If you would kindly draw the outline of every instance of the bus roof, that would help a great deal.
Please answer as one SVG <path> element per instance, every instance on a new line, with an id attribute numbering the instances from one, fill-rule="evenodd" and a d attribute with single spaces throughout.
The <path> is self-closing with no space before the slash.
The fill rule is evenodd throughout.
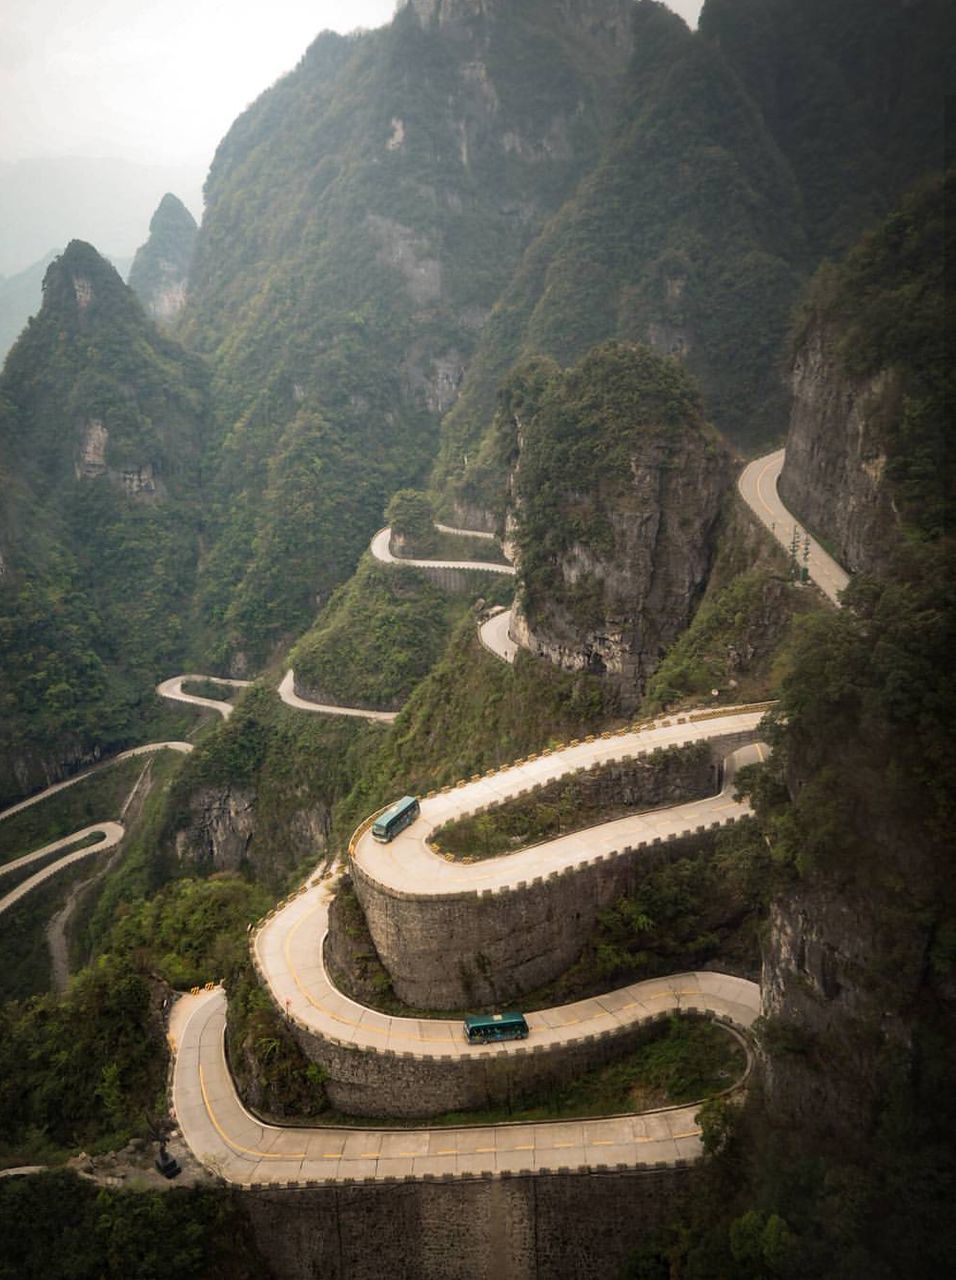
<path id="1" fill-rule="evenodd" d="M 405 811 L 418 800 L 416 796 L 405 796 L 394 804 L 376 820 L 373 827 L 384 827 L 391 821 Z"/>
<path id="2" fill-rule="evenodd" d="M 526 1019 L 522 1013 L 514 1011 L 509 1012 L 469 1016 L 465 1018 L 465 1026 L 469 1029 L 478 1029 L 484 1027 L 499 1025 L 513 1026 L 517 1025 L 522 1026 L 526 1025 Z"/>

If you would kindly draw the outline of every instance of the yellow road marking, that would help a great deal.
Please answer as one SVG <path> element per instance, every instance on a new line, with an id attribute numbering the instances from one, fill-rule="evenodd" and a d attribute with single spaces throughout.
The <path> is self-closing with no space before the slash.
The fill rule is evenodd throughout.
<path id="1" fill-rule="evenodd" d="M 286 1153 L 268 1153 L 246 1147 L 236 1142 L 227 1135 L 220 1124 L 211 1106 L 205 1084 L 203 1066 L 199 1064 L 199 1076 L 201 1092 L 205 1108 L 208 1116 L 218 1134 L 226 1144 L 238 1152 L 256 1157 L 260 1159 L 278 1159 L 282 1160 L 305 1159 L 308 1154 L 304 1152 Z"/>

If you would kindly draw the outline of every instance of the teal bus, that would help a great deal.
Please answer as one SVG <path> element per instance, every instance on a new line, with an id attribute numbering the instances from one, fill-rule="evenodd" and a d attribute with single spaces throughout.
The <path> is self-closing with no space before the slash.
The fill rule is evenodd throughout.
<path id="1" fill-rule="evenodd" d="M 520 1012 L 507 1012 L 498 1014 L 468 1016 L 464 1022 L 464 1036 L 469 1043 L 486 1043 L 528 1038 L 529 1029 L 526 1019 Z"/>
<path id="2" fill-rule="evenodd" d="M 375 821 L 372 827 L 373 838 L 380 842 L 388 842 L 413 822 L 420 815 L 420 807 L 418 799 L 413 796 L 405 796 L 393 805 Z"/>

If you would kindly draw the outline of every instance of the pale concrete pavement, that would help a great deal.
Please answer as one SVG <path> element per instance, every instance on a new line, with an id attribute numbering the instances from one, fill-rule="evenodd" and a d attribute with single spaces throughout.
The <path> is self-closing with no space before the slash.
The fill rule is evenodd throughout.
<path id="1" fill-rule="evenodd" d="M 510 664 L 514 664 L 519 647 L 510 635 L 512 609 L 508 608 L 495 613 L 479 627 L 479 638 L 482 645 L 497 657 Z"/>
<path id="2" fill-rule="evenodd" d="M 211 699 L 186 693 L 182 689 L 183 682 L 196 682 L 211 681 L 224 686 L 239 689 L 249 687 L 252 682 L 212 676 L 189 674 L 173 677 L 159 684 L 156 688 L 157 695 L 168 700 L 198 706 L 215 711 L 227 720 L 234 709 L 232 703 L 224 700 Z"/>
<path id="3" fill-rule="evenodd" d="M 421 800 L 421 816 L 386 845 L 376 841 L 369 830 L 360 835 L 353 848 L 353 857 L 369 877 L 387 889 L 429 896 L 473 890 L 501 890 L 641 844 L 738 819 L 751 811 L 746 803 L 733 801 L 732 767 L 766 757 L 766 748 L 758 744 L 744 749 L 725 774 L 725 787 L 719 795 L 606 823 L 505 856 L 468 864 L 447 861 L 434 853 L 426 842 L 440 825 L 513 798 L 535 787 L 576 771 L 651 752 L 656 748 L 683 745 L 733 733 L 755 731 L 764 713 L 764 709 L 719 715 L 693 723 L 683 717 L 558 749 Z"/>
<path id="4" fill-rule="evenodd" d="M 391 529 L 387 527 L 377 532 L 370 545 L 372 557 L 384 564 L 395 564 L 424 569 L 437 568 L 491 572 L 514 576 L 516 571 L 513 566 L 495 562 L 467 561 L 421 560 L 394 556 L 390 551 Z M 455 530 L 454 532 L 463 533 L 468 531 Z"/>
<path id="5" fill-rule="evenodd" d="M 397 719 L 399 712 L 352 708 L 331 704 L 320 704 L 302 698 L 294 691 L 294 673 L 291 668 L 286 674 L 278 688 L 279 697 L 285 704 L 296 709 L 312 713 L 333 716 L 341 716 L 385 723 L 392 723 Z"/>
<path id="6" fill-rule="evenodd" d="M 96 854 L 104 853 L 116 847 L 126 834 L 123 826 L 115 822 L 103 822 L 87 827 L 48 845 L 41 849 L 0 867 L 0 876 L 12 872 L 46 856 L 55 853 L 57 849 L 67 847 L 96 833 L 101 833 L 101 839 L 52 863 L 24 881 L 0 899 L 0 915 L 12 907 L 31 891 L 67 867 Z"/>
<path id="7" fill-rule="evenodd" d="M 617 1117 L 477 1127 L 396 1129 L 346 1128 L 282 1128 L 262 1123 L 247 1112 L 237 1096 L 224 1054 L 226 1000 L 220 988 L 195 998 L 170 1030 L 178 1046 L 173 1079 L 173 1101 L 177 1123 L 194 1154 L 228 1182 L 242 1186 L 414 1177 L 494 1174 L 676 1162 L 697 1159 L 701 1152 L 700 1131 L 695 1119 L 700 1104 Z"/>
<path id="8" fill-rule="evenodd" d="M 744 500 L 789 555 L 795 525 L 799 532 L 798 563 L 804 565 L 803 549 L 807 533 L 797 518 L 788 511 L 779 497 L 777 483 L 784 464 L 785 450 L 781 449 L 773 453 L 757 459 L 745 468 L 738 481 L 738 489 Z M 810 537 L 809 557 L 806 562 L 811 579 L 833 603 L 839 605 L 839 595 L 849 583 L 849 575 L 821 546 L 816 540 Z"/>
<path id="9" fill-rule="evenodd" d="M 144 745 L 114 755 L 79 773 L 3 810 L 0 814 L 0 821 L 36 804 L 65 789 L 72 786 L 120 761 L 165 750 L 170 750 L 183 754 L 188 754 L 194 750 L 194 743 L 171 741 Z"/>
<path id="10" fill-rule="evenodd" d="M 461 1019 L 418 1019 L 387 1015 L 363 1006 L 343 994 L 333 983 L 324 965 L 324 942 L 335 885 L 327 880 L 316 880 L 277 911 L 256 933 L 253 942 L 253 959 L 277 1006 L 303 1028 L 334 1043 L 365 1052 L 409 1053 L 421 1057 L 507 1056 L 527 1051 L 524 1044 L 476 1045 L 464 1041 Z M 660 1013 L 683 1008 L 712 1013 L 746 1030 L 759 1012 L 759 989 L 756 984 L 728 975 L 701 972 L 676 974 L 639 983 L 592 998 L 526 1015 L 531 1033 L 528 1047 L 555 1047 L 583 1037 L 615 1031 L 649 1021 Z"/>

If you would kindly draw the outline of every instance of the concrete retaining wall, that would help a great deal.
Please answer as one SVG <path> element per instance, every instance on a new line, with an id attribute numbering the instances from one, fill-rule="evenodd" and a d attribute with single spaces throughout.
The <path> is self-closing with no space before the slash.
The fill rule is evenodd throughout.
<path id="1" fill-rule="evenodd" d="M 422 897 L 386 888 L 370 878 L 353 859 L 351 873 L 378 955 L 391 975 L 394 992 L 410 1007 L 438 1010 L 472 1008 L 505 1003 L 556 978 L 576 961 L 593 929 L 598 913 L 621 896 L 633 892 L 646 870 L 684 855 L 688 847 L 699 848 L 714 837 L 702 831 L 682 833 L 684 838 L 631 848 L 504 891 Z M 718 762 L 731 751 L 756 739 L 754 731 L 742 731 L 710 741 L 711 762 Z M 662 760 L 664 754 L 649 753 L 646 760 Z"/>
<path id="2" fill-rule="evenodd" d="M 643 1168 L 586 1172 L 561 1171 L 496 1178 L 474 1178 L 291 1190 L 262 1190 L 239 1195 L 238 1204 L 250 1219 L 258 1246 L 278 1280 L 422 1280 L 588 1280 L 619 1275 L 630 1254 L 646 1242 L 654 1231 L 679 1215 L 696 1187 L 696 1171 L 679 1167 L 670 1169 Z"/>
<path id="3" fill-rule="evenodd" d="M 289 1027 L 306 1056 L 326 1070 L 325 1090 L 333 1107 L 346 1114 L 383 1118 L 426 1119 L 449 1112 L 513 1106 L 531 1094 L 566 1085 L 588 1070 L 606 1065 L 635 1050 L 657 1031 L 657 1024 L 665 1023 L 672 1014 L 664 1012 L 644 1023 L 576 1039 L 552 1046 L 511 1046 L 506 1049 L 485 1048 L 462 1057 L 429 1057 L 353 1048 L 332 1042 L 294 1022 Z"/>

